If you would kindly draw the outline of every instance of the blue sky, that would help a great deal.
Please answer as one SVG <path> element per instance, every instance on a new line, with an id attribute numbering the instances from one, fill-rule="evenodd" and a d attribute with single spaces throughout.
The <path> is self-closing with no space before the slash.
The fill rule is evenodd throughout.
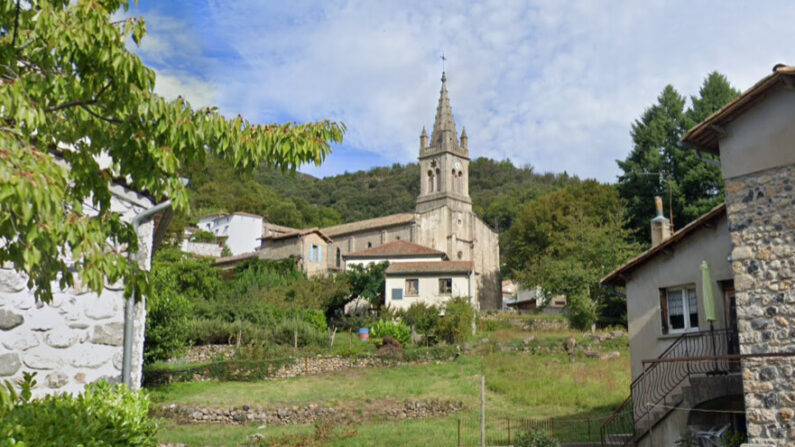
<path id="1" fill-rule="evenodd" d="M 300 170 L 318 177 L 417 160 L 419 132 L 424 124 L 431 131 L 438 95 L 442 51 L 447 57 L 448 88 L 458 130 L 466 126 L 471 156 L 511 160 L 518 165 L 531 165 L 539 172 L 563 172 L 613 182 L 619 172 L 615 160 L 624 158 L 631 149 L 630 125 L 670 82 L 685 95 L 695 95 L 705 76 L 715 69 L 725 74 L 736 87 L 745 90 L 780 62 L 795 64 L 791 43 L 795 34 L 795 2 L 779 1 L 544 1 L 282 1 L 220 0 L 162 1 L 142 0 L 129 13 L 144 16 L 149 31 L 137 53 L 158 72 L 157 91 L 167 97 L 185 96 L 194 106 L 216 105 L 227 115 L 241 114 L 256 123 L 329 119 L 345 122 L 348 128 L 345 138 L 321 166 L 304 166 Z"/>

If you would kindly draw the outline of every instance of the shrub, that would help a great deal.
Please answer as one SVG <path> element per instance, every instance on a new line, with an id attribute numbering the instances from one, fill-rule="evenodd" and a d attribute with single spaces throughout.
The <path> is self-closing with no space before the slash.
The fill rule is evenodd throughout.
<path id="1" fill-rule="evenodd" d="M 434 306 L 430 306 L 422 302 L 412 304 L 407 310 L 402 312 L 403 321 L 418 333 L 424 336 L 426 343 L 430 341 L 431 336 L 438 325 L 440 320 L 440 309 Z"/>
<path id="2" fill-rule="evenodd" d="M 156 447 L 156 424 L 148 418 L 149 404 L 147 397 L 142 391 L 132 391 L 121 385 L 112 386 L 103 381 L 88 385 L 83 393 L 73 396 L 69 394 L 50 395 L 42 399 L 30 400 L 30 389 L 35 383 L 32 375 L 26 375 L 27 383 L 22 385 L 23 392 L 18 395 L 8 381 L 5 389 L 0 387 L 0 446 L 31 446 L 44 447 L 67 446 L 87 446 Z"/>
<path id="3" fill-rule="evenodd" d="M 386 321 L 382 319 L 377 322 L 371 329 L 371 335 L 376 338 L 383 338 L 387 336 L 392 337 L 402 344 L 405 344 L 409 342 L 411 334 L 409 327 L 403 322 Z"/>
<path id="4" fill-rule="evenodd" d="M 245 344 L 256 342 L 263 343 L 271 339 L 271 333 L 266 327 L 254 324 L 247 321 L 237 321 L 231 322 L 216 318 L 212 319 L 193 319 L 188 321 L 188 329 L 192 335 L 195 343 L 200 345 L 209 344 L 234 344 L 238 342 L 238 336 L 240 339 L 240 343 Z"/>
<path id="5" fill-rule="evenodd" d="M 441 319 L 437 327 L 436 333 L 439 338 L 451 344 L 461 343 L 467 340 L 472 330 L 473 319 L 475 314 L 473 308 L 469 302 L 469 298 L 463 297 L 456 297 L 448 301 L 445 307 L 445 314 Z"/>
<path id="6" fill-rule="evenodd" d="M 274 343 L 288 345 L 293 345 L 297 334 L 298 347 L 309 346 L 325 346 L 328 342 L 326 333 L 317 329 L 311 324 L 302 320 L 286 319 L 271 329 L 271 338 Z"/>
<path id="7" fill-rule="evenodd" d="M 195 242 L 206 243 L 214 243 L 218 241 L 217 236 L 213 233 L 209 231 L 198 231 L 193 233 L 190 239 Z"/>
<path id="8" fill-rule="evenodd" d="M 559 447 L 560 443 L 551 437 L 546 432 L 539 430 L 533 430 L 531 431 L 527 431 L 519 432 L 516 437 L 514 443 L 515 447 Z"/>
<path id="9" fill-rule="evenodd" d="M 191 329 L 188 319 L 192 309 L 192 303 L 182 295 L 165 292 L 151 294 L 146 302 L 147 310 L 144 349 L 144 360 L 148 363 L 159 360 L 167 360 L 183 352 L 191 343 Z"/>

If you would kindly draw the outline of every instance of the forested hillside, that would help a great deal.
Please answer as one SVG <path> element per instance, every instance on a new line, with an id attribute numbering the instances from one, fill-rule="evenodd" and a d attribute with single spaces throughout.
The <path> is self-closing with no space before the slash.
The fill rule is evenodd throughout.
<path id="1" fill-rule="evenodd" d="M 299 175 L 289 178 L 277 170 L 261 170 L 253 175 L 258 183 L 272 188 L 284 196 L 332 209 L 339 213 L 343 223 L 413 210 L 419 191 L 419 167 L 415 162 L 405 165 L 396 164 L 389 167 L 381 167 L 320 179 Z M 475 212 L 488 223 L 499 231 L 503 231 L 509 227 L 521 204 L 538 196 L 579 180 L 566 174 L 538 174 L 530 167 L 516 167 L 509 161 L 497 161 L 485 158 L 479 158 L 472 161 L 470 168 L 470 191 Z"/>

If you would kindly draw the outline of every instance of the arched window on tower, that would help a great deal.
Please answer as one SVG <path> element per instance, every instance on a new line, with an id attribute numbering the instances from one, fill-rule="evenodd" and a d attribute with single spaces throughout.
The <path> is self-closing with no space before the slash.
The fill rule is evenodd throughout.
<path id="1" fill-rule="evenodd" d="M 457 178 L 456 176 L 458 187 L 458 191 L 460 194 L 464 194 L 464 184 L 463 175 L 462 171 L 458 171 Z"/>
<path id="2" fill-rule="evenodd" d="M 428 173 L 428 193 L 433 193 L 435 184 L 433 171 L 429 170 Z"/>
<path id="3" fill-rule="evenodd" d="M 441 191 L 441 173 L 440 169 L 437 168 L 436 171 L 436 189 L 437 191 Z"/>
<path id="4" fill-rule="evenodd" d="M 453 181 L 452 188 L 453 192 L 458 193 L 459 191 L 459 185 L 457 175 L 455 170 L 453 169 L 451 173 L 452 183 Z"/>

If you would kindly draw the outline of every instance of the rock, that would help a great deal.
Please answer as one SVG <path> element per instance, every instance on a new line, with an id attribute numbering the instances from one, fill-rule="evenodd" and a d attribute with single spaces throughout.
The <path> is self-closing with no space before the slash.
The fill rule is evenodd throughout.
<path id="1" fill-rule="evenodd" d="M 75 367 L 80 368 L 97 368 L 112 360 L 112 354 L 105 352 L 101 352 L 97 350 L 98 346 L 93 346 L 92 349 L 81 349 L 80 352 L 74 353 L 70 353 L 71 355 L 70 364 Z M 86 347 L 91 345 L 82 345 Z"/>
<path id="2" fill-rule="evenodd" d="M 23 355 L 23 362 L 28 368 L 48 370 L 61 368 L 62 363 L 60 356 L 54 349 L 43 346 L 40 346 L 27 351 Z"/>
<path id="3" fill-rule="evenodd" d="M 573 354 L 576 346 L 576 339 L 573 337 L 571 337 L 566 340 L 565 345 L 565 349 L 568 354 Z"/>
<path id="4" fill-rule="evenodd" d="M 534 336 L 531 336 L 524 338 L 522 341 L 523 344 L 528 345 L 532 343 L 535 339 L 535 337 Z"/>
<path id="5" fill-rule="evenodd" d="M 93 343 L 114 346 L 122 346 L 123 340 L 124 322 L 113 322 L 107 324 L 94 326 L 93 332 L 90 341 Z"/>
<path id="6" fill-rule="evenodd" d="M 20 359 L 18 354 L 14 353 L 8 353 L 0 355 L 0 376 L 9 376 L 13 375 L 20 369 L 21 365 Z"/>
<path id="7" fill-rule="evenodd" d="M 620 352 L 616 351 L 612 351 L 614 352 L 607 353 L 603 355 L 599 356 L 600 360 L 608 360 L 618 358 L 620 357 Z"/>
<path id="8" fill-rule="evenodd" d="M 79 372 L 81 373 L 76 373 L 74 377 L 75 381 L 81 384 L 85 384 L 86 377 L 85 373 Z"/>
<path id="9" fill-rule="evenodd" d="M 8 310 L 0 310 L 0 329 L 5 330 L 10 330 L 20 325 L 24 322 L 23 316 L 15 313 Z"/>
<path id="10" fill-rule="evenodd" d="M 621 337 L 625 335 L 624 331 L 620 330 L 616 330 L 611 333 L 613 337 Z"/>
<path id="11" fill-rule="evenodd" d="M 9 293 L 16 293 L 25 289 L 26 285 L 25 279 L 19 274 L 13 270 L 5 269 L 0 269 L 0 292 Z"/>
<path id="12" fill-rule="evenodd" d="M 65 385 L 68 381 L 67 375 L 62 372 L 58 371 L 54 371 L 50 373 L 45 377 L 45 384 L 50 388 L 55 389 L 60 388 Z"/>
<path id="13" fill-rule="evenodd" d="M 109 318 L 120 314 L 118 303 L 114 296 L 107 296 L 102 298 L 88 297 L 81 298 L 81 300 L 85 300 L 85 315 L 92 319 L 99 320 Z"/>
<path id="14" fill-rule="evenodd" d="M 18 351 L 23 351 L 38 346 L 39 342 L 36 337 L 35 333 L 28 331 L 17 331 L 17 334 L 9 335 L 3 335 L 2 340 L 2 344 L 8 349 Z"/>
<path id="15" fill-rule="evenodd" d="M 587 350 L 583 352 L 585 356 L 591 358 L 599 358 L 600 356 L 600 355 L 597 351 L 591 350 Z"/>
<path id="16" fill-rule="evenodd" d="M 56 309 L 49 307 L 45 307 L 36 311 L 36 317 L 31 319 L 31 320 L 27 326 L 30 330 L 37 331 L 47 331 L 63 323 L 62 317 Z"/>
<path id="17" fill-rule="evenodd" d="M 80 333 L 76 331 L 72 331 L 65 327 L 61 327 L 48 331 L 43 338 L 46 344 L 52 347 L 61 349 L 63 348 L 67 348 L 73 345 L 78 341 Z"/>

